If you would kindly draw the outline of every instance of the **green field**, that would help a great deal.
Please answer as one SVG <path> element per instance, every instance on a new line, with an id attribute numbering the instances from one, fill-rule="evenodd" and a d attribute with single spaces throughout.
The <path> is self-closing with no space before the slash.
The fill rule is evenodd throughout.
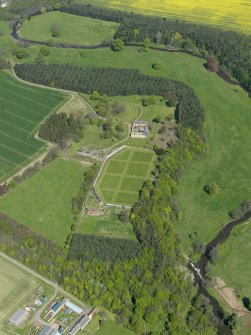
<path id="1" fill-rule="evenodd" d="M 38 281 L 23 271 L 13 265 L 4 259 L 5 258 L 0 257 L 0 335 L 6 334 L 6 331 L 2 327 L 7 317 L 8 317 L 18 309 L 20 304 L 22 304 L 24 299 L 30 295 L 36 288 L 39 284 Z"/>
<path id="2" fill-rule="evenodd" d="M 83 234 L 87 234 L 99 236 L 103 236 L 113 238 L 136 239 L 136 237 L 132 225 L 129 223 L 123 223 L 119 220 L 118 215 L 110 208 L 106 210 L 105 214 L 100 217 L 91 217 L 85 216 L 83 221 L 80 226 L 80 230 L 79 232 Z"/>
<path id="3" fill-rule="evenodd" d="M 12 174 L 31 159 L 36 153 L 44 147 L 43 142 L 38 140 L 33 137 L 36 129 L 40 122 L 51 112 L 59 107 L 65 100 L 67 96 L 52 90 L 36 88 L 30 85 L 26 85 L 15 80 L 8 74 L 4 72 L 0 72 L 0 84 L 1 88 L 0 93 L 0 180 Z"/>
<path id="4" fill-rule="evenodd" d="M 96 187 L 105 202 L 108 203 L 123 205 L 132 205 L 138 200 L 138 193 L 142 187 L 144 181 L 148 179 L 153 168 L 154 154 L 149 151 L 144 151 L 139 149 L 127 148 L 121 152 L 111 157 L 106 163 L 99 179 L 97 182 Z"/>
<path id="5" fill-rule="evenodd" d="M 94 334 L 97 335 L 134 335 L 136 334 L 132 332 L 121 326 L 116 324 L 115 322 L 111 320 L 107 320 L 101 328 Z"/>
<path id="6" fill-rule="evenodd" d="M 89 45 L 95 45 L 112 40 L 119 24 L 116 23 L 88 18 L 59 12 L 50 12 L 45 14 L 32 17 L 30 20 L 26 20 L 21 27 L 20 34 L 23 37 L 31 40 L 42 41 L 46 42 L 51 39 L 56 43 L 68 42 L 72 44 Z M 58 37 L 52 37 L 50 30 L 51 26 L 57 24 L 60 34 Z"/>
<path id="7" fill-rule="evenodd" d="M 71 201 L 73 197 L 77 195 L 83 176 L 83 174 L 86 168 L 80 163 L 73 161 L 69 161 L 58 158 L 52 162 L 30 178 L 19 185 L 5 196 L 0 199 L 0 211 L 4 212 L 14 219 L 61 245 L 63 246 L 71 226 L 74 222 L 73 215 L 71 212 Z"/>
<path id="8" fill-rule="evenodd" d="M 247 297 L 251 298 L 251 287 L 250 283 L 251 269 L 250 257 L 251 249 L 251 219 L 249 221 L 235 228 L 228 239 L 225 243 L 221 245 L 220 250 L 220 258 L 217 262 L 213 269 L 213 274 L 223 279 L 228 287 L 232 287 L 238 292 L 239 292 L 242 298 L 246 296 Z"/>

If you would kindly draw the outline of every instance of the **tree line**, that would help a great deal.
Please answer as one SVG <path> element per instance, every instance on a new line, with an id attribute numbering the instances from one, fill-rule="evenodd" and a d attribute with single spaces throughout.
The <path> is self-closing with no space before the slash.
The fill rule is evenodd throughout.
<path id="1" fill-rule="evenodd" d="M 250 45 L 251 41 L 250 36 L 234 31 L 225 30 L 207 25 L 202 25 L 164 18 L 151 16 L 147 16 L 104 8 L 101 8 L 90 5 L 71 3 L 73 4 L 62 6 L 61 11 L 64 12 L 93 18 L 121 23 L 114 37 L 116 39 L 123 39 L 125 43 L 143 43 L 147 37 L 152 42 L 168 45 L 201 54 L 204 58 L 212 55 L 216 56 L 220 64 L 221 68 L 224 72 L 230 72 L 246 89 L 251 90 Z"/>
<path id="2" fill-rule="evenodd" d="M 126 96 L 131 95 L 151 95 L 164 96 L 169 93 L 174 94 L 179 99 L 176 107 L 176 119 L 182 126 L 194 129 L 202 130 L 204 122 L 204 110 L 197 96 L 193 90 L 182 82 L 172 80 L 162 77 L 154 77 L 140 73 L 140 71 L 133 69 L 97 68 L 85 68 L 68 65 L 50 64 L 51 65 L 41 64 L 27 64 L 16 64 L 14 68 L 17 75 L 21 78 L 27 81 L 44 85 L 87 93 L 89 94 L 96 90 L 103 95 L 106 94 L 110 96 L 122 95 Z"/>

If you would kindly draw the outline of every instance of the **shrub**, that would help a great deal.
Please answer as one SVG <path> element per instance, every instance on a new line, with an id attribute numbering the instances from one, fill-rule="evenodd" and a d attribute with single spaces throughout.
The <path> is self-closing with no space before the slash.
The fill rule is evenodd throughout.
<path id="1" fill-rule="evenodd" d="M 53 37 L 59 37 L 60 35 L 60 30 L 58 25 L 56 24 L 52 24 L 50 28 L 50 31 Z"/>
<path id="2" fill-rule="evenodd" d="M 48 46 L 42 46 L 40 49 L 39 53 L 46 57 L 50 55 L 50 50 Z"/>
<path id="3" fill-rule="evenodd" d="M 86 56 L 86 52 L 83 50 L 81 50 L 80 53 L 80 57 L 84 58 Z"/>
<path id="4" fill-rule="evenodd" d="M 220 188 L 216 182 L 213 182 L 209 183 L 209 184 L 205 186 L 205 191 L 211 196 L 215 196 L 219 194 L 220 192 Z"/>
<path id="5" fill-rule="evenodd" d="M 100 100 L 101 97 L 98 91 L 93 91 L 90 97 L 91 100 Z"/>
<path id="6" fill-rule="evenodd" d="M 123 40 L 119 38 L 119 39 L 114 40 L 113 45 L 112 43 L 112 47 L 111 47 L 114 52 L 118 52 L 122 51 L 124 47 L 124 43 Z"/>
<path id="7" fill-rule="evenodd" d="M 13 50 L 12 54 L 16 56 L 19 59 L 24 59 L 28 57 L 29 55 L 26 49 L 22 47 L 17 47 Z"/>
<path id="8" fill-rule="evenodd" d="M 153 63 L 152 66 L 153 69 L 156 70 L 160 70 L 162 67 L 163 66 L 159 63 Z"/>

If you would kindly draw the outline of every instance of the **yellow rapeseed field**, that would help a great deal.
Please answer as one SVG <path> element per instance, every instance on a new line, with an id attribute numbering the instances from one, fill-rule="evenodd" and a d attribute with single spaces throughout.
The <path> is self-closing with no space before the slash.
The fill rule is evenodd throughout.
<path id="1" fill-rule="evenodd" d="M 93 0 L 92 3 L 109 7 L 135 11 L 148 14 L 152 14 L 175 18 L 181 19 L 192 22 L 198 22 L 208 24 L 213 24 L 224 28 L 238 30 L 251 35 L 251 0 Z M 79 2 L 85 2 L 85 0 L 76 0 Z"/>

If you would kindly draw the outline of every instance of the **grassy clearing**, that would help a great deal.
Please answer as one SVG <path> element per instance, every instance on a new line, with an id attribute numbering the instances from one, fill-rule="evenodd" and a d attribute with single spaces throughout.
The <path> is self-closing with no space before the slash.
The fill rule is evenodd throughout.
<path id="1" fill-rule="evenodd" d="M 58 112 L 65 113 L 69 116 L 72 115 L 76 118 L 79 119 L 83 119 L 91 110 L 90 108 L 82 98 L 78 95 L 74 95 L 71 99 L 58 110 Z"/>
<path id="2" fill-rule="evenodd" d="M 105 214 L 100 217 L 90 217 L 86 216 L 83 221 L 80 227 L 80 233 L 113 238 L 117 238 L 134 239 L 136 238 L 133 229 L 132 225 L 130 223 L 126 224 L 122 223 L 118 218 L 118 215 L 114 211 L 114 209 L 110 208 L 106 210 Z"/>
<path id="3" fill-rule="evenodd" d="M 140 113 L 140 119 L 150 122 L 152 122 L 154 119 L 159 118 L 163 120 L 167 117 L 172 117 L 174 112 L 173 108 L 167 107 L 165 99 L 161 97 L 156 96 L 155 99 L 155 103 L 154 105 L 146 106 L 142 106 L 142 97 L 140 96 L 134 95 L 136 96 L 123 96 L 113 97 L 112 99 L 116 101 L 123 102 L 125 103 L 125 105 L 134 107 L 134 109 L 137 105 L 141 112 L 143 113 Z M 127 113 L 127 109 L 124 113 L 122 113 L 117 117 L 125 118 L 121 120 L 129 122 L 129 117 L 126 119 L 125 115 L 127 114 L 132 115 L 132 112 L 129 108 Z M 131 121 L 135 120 L 137 117 L 133 118 L 135 119 L 131 119 Z"/>
<path id="4" fill-rule="evenodd" d="M 86 168 L 80 163 L 57 158 L 57 159 L 11 191 L 5 196 L 0 199 L 0 210 L 4 212 L 13 218 L 61 245 L 63 245 L 70 230 L 71 224 L 75 223 L 71 211 L 71 200 L 77 193 L 79 188 Z"/>
<path id="5" fill-rule="evenodd" d="M 110 320 L 106 320 L 104 324 L 95 334 L 96 335 L 133 335 L 136 334 L 132 332 L 121 326 L 116 324 L 115 321 Z"/>
<path id="6" fill-rule="evenodd" d="M 39 284 L 39 282 L 29 275 L 23 271 L 13 265 L 4 259 L 0 257 L 0 330 L 0 334 L 6 334 L 6 330 L 2 328 L 5 319 L 18 308 L 20 303 L 27 297 L 32 293 Z"/>
<path id="7" fill-rule="evenodd" d="M 212 73 L 207 72 L 203 65 L 203 60 L 185 54 L 160 52 L 152 50 L 146 53 L 138 53 L 136 48 L 126 48 L 120 53 L 114 53 L 108 49 L 88 51 L 84 62 L 74 50 L 62 50 L 53 48 L 51 56 L 47 57 L 49 63 L 64 63 L 66 59 L 76 65 L 83 66 L 107 66 L 122 68 L 136 68 L 144 73 L 156 76 L 160 75 L 185 82 L 195 90 L 206 111 L 206 126 L 205 133 L 208 139 L 210 150 L 207 156 L 192 163 L 185 170 L 181 179 L 178 194 L 178 199 L 182 213 L 178 227 L 183 244 L 189 252 L 192 242 L 189 237 L 190 232 L 196 231 L 199 239 L 207 242 L 211 240 L 222 226 L 229 220 L 228 215 L 229 210 L 238 207 L 242 201 L 251 197 L 251 184 L 249 166 L 251 166 L 251 157 L 250 136 L 251 120 L 250 116 L 251 110 L 250 100 L 243 90 L 234 88 Z M 212 181 L 217 182 L 221 189 L 220 196 L 210 197 L 203 191 L 203 186 Z M 148 140 L 129 139 L 125 144 L 147 146 Z M 151 66 L 154 62 L 160 62 L 162 66 L 161 72 L 153 70 Z"/>
<path id="8" fill-rule="evenodd" d="M 220 251 L 220 259 L 213 268 L 213 274 L 223 279 L 228 287 L 232 287 L 240 294 L 241 298 L 246 297 L 251 298 L 251 288 L 249 279 L 251 275 L 251 266 L 249 257 L 251 252 L 251 219 L 249 221 L 235 228 L 226 242 L 221 246 Z"/>
<path id="9" fill-rule="evenodd" d="M 24 22 L 20 30 L 20 35 L 25 38 L 32 40 L 43 41 L 47 41 L 51 39 L 56 43 L 68 42 L 68 43 L 84 45 L 95 45 L 104 42 L 111 41 L 119 25 L 116 23 L 104 21 L 58 12 L 50 12 L 45 14 L 32 17 L 31 19 Z M 50 27 L 55 24 L 58 26 L 60 34 L 58 37 L 52 37 Z"/>
<path id="10" fill-rule="evenodd" d="M 10 75 L 5 72 L 0 72 L 0 84 L 1 88 L 0 95 L 0 180 L 12 174 L 28 161 L 39 151 L 44 147 L 43 142 L 33 138 L 34 132 L 41 121 L 51 112 L 60 106 L 65 101 L 66 96 L 55 91 L 42 89 L 23 84 L 13 79 Z"/>
<path id="11" fill-rule="evenodd" d="M 96 185 L 97 189 L 106 203 L 110 203 L 124 205 L 133 205 L 138 198 L 138 194 L 145 180 L 149 178 L 153 166 L 154 154 L 149 151 L 145 151 L 137 149 L 127 148 L 109 159 L 105 165 L 104 169 Z"/>
<path id="12" fill-rule="evenodd" d="M 157 15 L 199 23 L 216 25 L 228 29 L 240 30 L 246 33 L 250 34 L 251 30 L 250 15 L 250 0 L 232 0 L 219 2 L 215 0 L 208 1 L 204 0 L 182 0 L 178 2 L 174 0 L 128 0 L 124 1 L 120 0 L 94 0 L 93 4 L 121 10 L 133 11 L 150 15 Z M 75 2 L 89 4 L 88 0 L 75 0 Z"/>

